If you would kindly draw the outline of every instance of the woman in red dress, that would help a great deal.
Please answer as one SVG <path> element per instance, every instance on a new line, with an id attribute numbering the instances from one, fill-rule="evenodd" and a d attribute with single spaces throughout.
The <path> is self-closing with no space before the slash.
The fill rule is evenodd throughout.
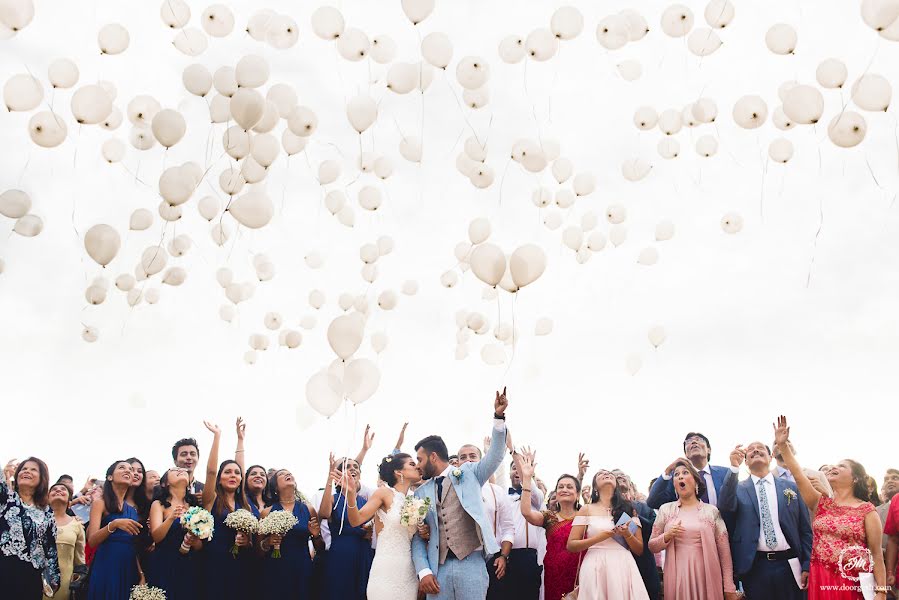
<path id="1" fill-rule="evenodd" d="M 845 459 L 824 472 L 833 490 L 833 498 L 823 495 L 814 488 L 797 461 L 788 441 L 790 430 L 785 416 L 780 416 L 775 426 L 775 444 L 781 452 L 786 467 L 793 475 L 802 498 L 812 514 L 813 543 L 808 588 L 808 600 L 862 600 L 859 576 L 873 571 L 875 583 L 875 600 L 886 600 L 886 575 L 881 544 L 882 533 L 880 520 L 873 505 L 869 501 L 869 495 L 864 467 L 855 461 Z"/>
<path id="2" fill-rule="evenodd" d="M 528 523 L 546 529 L 546 552 L 544 560 L 544 597 L 548 600 L 557 600 L 572 591 L 575 585 L 580 554 L 569 552 L 566 547 L 573 521 L 579 507 L 580 482 L 572 475 L 563 475 L 558 479 L 555 489 L 555 501 L 558 505 L 558 510 L 550 510 L 536 511 L 531 507 L 530 494 L 535 465 L 533 455 L 524 455 L 516 454 L 515 458 L 518 471 L 522 479 L 522 500 L 520 504 L 522 514 Z"/>

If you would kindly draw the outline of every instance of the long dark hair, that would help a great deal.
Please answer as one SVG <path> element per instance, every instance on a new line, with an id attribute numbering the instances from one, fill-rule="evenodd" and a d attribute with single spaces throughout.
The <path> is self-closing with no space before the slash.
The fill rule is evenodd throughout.
<path id="1" fill-rule="evenodd" d="M 243 482 L 244 474 L 238 462 L 229 459 L 222 462 L 219 467 L 215 482 L 215 486 L 216 498 L 213 504 L 213 514 L 220 515 L 225 514 L 223 509 L 227 508 L 229 512 L 240 508 L 249 509 L 250 506 L 245 499 L 243 492 Z M 221 476 L 224 468 L 231 464 L 236 465 L 240 471 L 241 481 L 234 493 L 234 507 L 227 507 L 224 499 L 225 491 L 221 484 Z"/>
<path id="2" fill-rule="evenodd" d="M 576 498 L 574 508 L 575 510 L 579 510 L 581 507 L 580 503 L 581 487 L 581 482 L 574 476 L 570 474 L 562 474 L 557 480 L 556 486 L 553 490 L 554 493 L 558 488 L 559 483 L 564 479 L 571 479 L 574 483 L 576 490 Z M 558 507 L 557 512 L 561 510 L 561 506 L 556 499 L 556 504 Z"/>
<path id="3" fill-rule="evenodd" d="M 851 459 L 844 459 L 844 462 L 849 463 L 854 482 L 853 487 L 853 495 L 857 498 L 866 502 L 870 502 L 871 498 L 868 488 L 867 477 L 866 471 L 863 465 L 856 461 Z"/>
<path id="4" fill-rule="evenodd" d="M 142 472 L 142 477 L 141 484 L 137 486 L 132 486 L 134 503 L 142 522 L 148 516 L 151 502 L 146 491 L 146 470 L 142 461 L 134 456 L 125 460 L 133 467 L 134 463 L 139 464 Z"/>
<path id="5" fill-rule="evenodd" d="M 379 465 L 379 475 L 380 479 L 392 487 L 397 483 L 396 471 L 404 469 L 406 461 L 412 458 L 408 453 L 398 453 L 384 458 Z"/>
<path id="6" fill-rule="evenodd" d="M 167 470 L 162 476 L 157 487 L 154 492 L 154 501 L 159 501 L 164 508 L 167 508 L 171 506 L 171 500 L 172 496 L 168 480 L 168 475 L 169 471 Z M 198 506 L 199 502 L 195 496 L 187 490 L 184 497 L 185 503 L 191 506 Z"/>
<path id="7" fill-rule="evenodd" d="M 105 475 L 102 496 L 105 509 L 108 514 L 118 514 L 124 511 L 124 506 L 120 504 L 114 489 L 112 481 L 110 478 L 113 474 L 117 466 L 122 463 L 126 464 L 131 468 L 129 460 L 117 460 L 108 467 Z"/>
<path id="8" fill-rule="evenodd" d="M 33 462 L 38 466 L 39 476 L 39 481 L 33 493 L 33 503 L 41 508 L 45 508 L 48 503 L 49 481 L 49 470 L 45 462 L 32 456 L 19 463 L 15 471 L 13 483 L 13 488 L 18 494 L 18 477 L 27 462 Z"/>
<path id="9" fill-rule="evenodd" d="M 629 516 L 634 516 L 634 510 L 633 506 L 621 493 L 618 487 L 616 479 L 613 485 L 613 491 L 610 503 L 613 523 L 617 523 L 623 513 Z M 591 482 L 592 486 L 591 499 L 594 504 L 599 501 L 599 492 L 596 480 L 600 473 L 598 471 Z"/>
<path id="10" fill-rule="evenodd" d="M 263 478 L 267 481 L 266 470 L 262 465 L 254 464 L 247 468 L 243 475 L 242 490 L 244 499 L 248 502 L 248 506 L 255 506 L 255 495 L 248 489 L 249 477 L 249 473 L 256 468 L 263 470 Z M 271 505 L 267 497 L 267 485 L 263 485 L 262 494 L 263 507 Z"/>
<path id="11" fill-rule="evenodd" d="M 279 473 L 289 470 L 286 469 L 277 469 L 268 479 L 264 494 L 268 496 L 266 501 L 267 505 L 272 505 L 276 502 L 280 502 L 280 496 L 278 490 L 277 478 Z"/>

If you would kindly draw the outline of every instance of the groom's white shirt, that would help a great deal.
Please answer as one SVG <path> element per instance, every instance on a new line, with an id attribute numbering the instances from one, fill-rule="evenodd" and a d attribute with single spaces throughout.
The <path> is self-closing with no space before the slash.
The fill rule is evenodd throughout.
<path id="1" fill-rule="evenodd" d="M 444 485 L 453 485 L 449 478 L 451 470 L 456 468 L 449 464 L 440 476 L 445 477 Z M 494 423 L 493 430 L 500 432 L 505 432 L 505 420 L 501 419 L 494 419 Z M 430 568 L 423 568 L 418 573 L 418 577 L 420 581 L 425 577 L 434 574 Z M 483 546 L 479 546 L 474 552 L 483 551 Z"/>

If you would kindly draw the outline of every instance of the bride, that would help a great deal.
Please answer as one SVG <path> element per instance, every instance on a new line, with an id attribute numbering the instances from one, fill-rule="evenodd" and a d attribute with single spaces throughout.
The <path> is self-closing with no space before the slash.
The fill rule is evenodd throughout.
<path id="1" fill-rule="evenodd" d="M 367 522 L 376 515 L 377 549 L 370 573 L 367 594 L 368 600 L 416 600 L 419 588 L 419 582 L 413 566 L 411 551 L 411 540 L 416 530 L 415 524 L 405 525 L 401 524 L 401 511 L 410 486 L 421 481 L 421 474 L 413 458 L 407 454 L 402 453 L 383 458 L 379 466 L 379 477 L 390 487 L 382 487 L 373 493 L 360 511 L 357 506 L 355 485 L 343 485 L 342 489 L 347 490 L 347 519 L 354 528 Z M 427 539 L 429 532 L 427 525 L 421 525 L 418 529 L 420 535 Z M 335 481 L 339 481 L 344 477 L 344 473 L 334 472 Z"/>

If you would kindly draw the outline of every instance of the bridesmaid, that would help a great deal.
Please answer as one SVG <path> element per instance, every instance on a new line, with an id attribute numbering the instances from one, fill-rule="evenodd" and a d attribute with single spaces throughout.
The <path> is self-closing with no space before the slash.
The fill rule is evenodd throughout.
<path id="1" fill-rule="evenodd" d="M 528 523 L 546 529 L 546 553 L 544 559 L 544 597 L 553 600 L 561 598 L 573 590 L 576 584 L 578 565 L 584 553 L 572 553 L 567 550 L 567 544 L 574 519 L 580 507 L 578 499 L 581 489 L 580 481 L 574 476 L 565 474 L 559 478 L 553 492 L 554 496 L 553 501 L 548 510 L 536 511 L 531 506 L 530 498 L 535 468 L 534 455 L 524 455 L 516 453 L 515 458 L 517 470 L 522 480 L 522 500 L 519 504 L 523 516 Z"/>
<path id="2" fill-rule="evenodd" d="M 190 507 L 196 505 L 195 495 L 187 493 L 190 477 L 187 469 L 176 467 L 167 471 L 161 478 L 156 497 L 150 508 L 150 525 L 152 539 L 156 546 L 154 551 L 147 558 L 148 567 L 147 578 L 150 585 L 163 589 L 166 593 L 166 600 L 195 600 L 199 589 L 199 563 L 196 559 L 196 553 L 203 548 L 201 540 L 183 530 L 179 519 Z M 182 542 L 191 548 L 186 554 L 181 552 Z"/>
<path id="3" fill-rule="evenodd" d="M 319 517 L 323 520 L 327 519 L 331 536 L 331 544 L 326 556 L 324 573 L 323 600 L 365 600 L 369 577 L 374 553 L 367 535 L 371 530 L 362 525 L 355 527 L 350 524 L 345 492 L 337 484 L 335 493 L 331 494 L 332 484 L 337 483 L 336 477 L 346 474 L 351 486 L 355 487 L 357 508 L 361 511 L 366 503 L 366 499 L 358 495 L 361 487 L 359 483 L 359 465 L 354 459 L 342 459 L 335 461 L 332 453 L 329 460 L 330 467 L 319 511 Z"/>
<path id="4" fill-rule="evenodd" d="M 223 522 L 228 514 L 238 509 L 250 510 L 250 506 L 244 500 L 242 489 L 242 469 L 235 460 L 226 460 L 215 470 L 218 459 L 221 430 L 217 425 L 204 421 L 204 425 L 214 436 L 209 453 L 206 470 L 206 477 L 202 494 L 203 507 L 213 515 L 215 522 L 213 539 L 205 544 L 203 565 L 205 572 L 204 580 L 206 597 L 212 600 L 236 600 L 245 596 L 248 562 L 243 559 L 253 553 L 244 549 L 251 545 L 250 537 L 227 526 Z M 237 561 L 230 551 L 235 543 L 242 550 Z"/>
<path id="5" fill-rule="evenodd" d="M 297 491 L 295 479 L 289 471 L 284 469 L 275 471 L 268 483 L 268 496 L 275 499 L 273 505 L 263 510 L 261 515 L 264 519 L 271 511 L 284 510 L 290 512 L 298 519 L 298 523 L 284 536 L 267 536 L 260 540 L 260 548 L 266 556 L 263 566 L 263 598 L 278 598 L 284 600 L 309 600 L 313 567 L 308 545 L 311 536 L 317 554 L 324 552 L 324 543 L 321 537 L 315 510 L 297 499 Z M 280 543 L 281 558 L 272 558 L 269 554 L 275 543 Z"/>
<path id="6" fill-rule="evenodd" d="M 64 483 L 57 483 L 49 488 L 49 502 L 54 514 L 57 530 L 57 536 L 56 541 L 58 562 L 61 576 L 59 589 L 53 596 L 54 600 L 68 600 L 70 596 L 70 584 L 73 579 L 77 580 L 79 576 L 73 574 L 75 567 L 85 565 L 85 533 L 83 525 L 74 517 L 69 515 L 67 511 L 71 497 L 71 491 Z"/>
<path id="7" fill-rule="evenodd" d="M 875 581 L 875 600 L 886 600 L 886 571 L 882 550 L 882 525 L 875 508 L 868 500 L 869 494 L 864 467 L 855 461 L 845 460 L 829 467 L 825 474 L 833 490 L 833 497 L 828 497 L 817 490 L 801 468 L 789 443 L 790 428 L 785 417 L 781 415 L 774 427 L 776 445 L 788 470 L 793 473 L 801 496 L 812 515 L 813 542 L 810 566 L 808 593 L 808 600 L 862 600 L 862 593 L 846 583 L 848 576 L 859 576 L 859 566 L 872 567 Z"/>
<path id="8" fill-rule="evenodd" d="M 237 446 L 235 452 L 235 461 L 245 475 L 243 479 L 243 488 L 242 493 L 248 504 L 247 509 L 252 511 L 258 519 L 263 509 L 271 503 L 266 501 L 265 495 L 267 480 L 267 471 L 260 465 L 253 465 L 246 469 L 244 443 L 246 422 L 239 416 L 236 422 Z"/>
<path id="9" fill-rule="evenodd" d="M 142 528 L 137 510 L 125 500 L 133 478 L 133 469 L 127 461 L 116 461 L 107 469 L 101 497 L 92 502 L 88 532 L 88 545 L 95 549 L 88 589 L 88 600 L 119 600 L 129 597 L 131 587 L 144 579 L 137 560 L 136 539 Z"/>
<path id="10" fill-rule="evenodd" d="M 673 463 L 674 467 L 672 474 L 673 484 L 679 499 L 662 505 L 654 524 L 649 546 L 650 552 L 657 553 L 665 549 L 664 599 L 673 600 L 688 600 L 701 597 L 709 600 L 736 599 L 740 597 L 735 590 L 731 555 L 726 527 L 716 507 L 702 502 L 700 498 L 705 490 L 705 483 L 693 465 L 686 459 L 679 459 Z"/>

